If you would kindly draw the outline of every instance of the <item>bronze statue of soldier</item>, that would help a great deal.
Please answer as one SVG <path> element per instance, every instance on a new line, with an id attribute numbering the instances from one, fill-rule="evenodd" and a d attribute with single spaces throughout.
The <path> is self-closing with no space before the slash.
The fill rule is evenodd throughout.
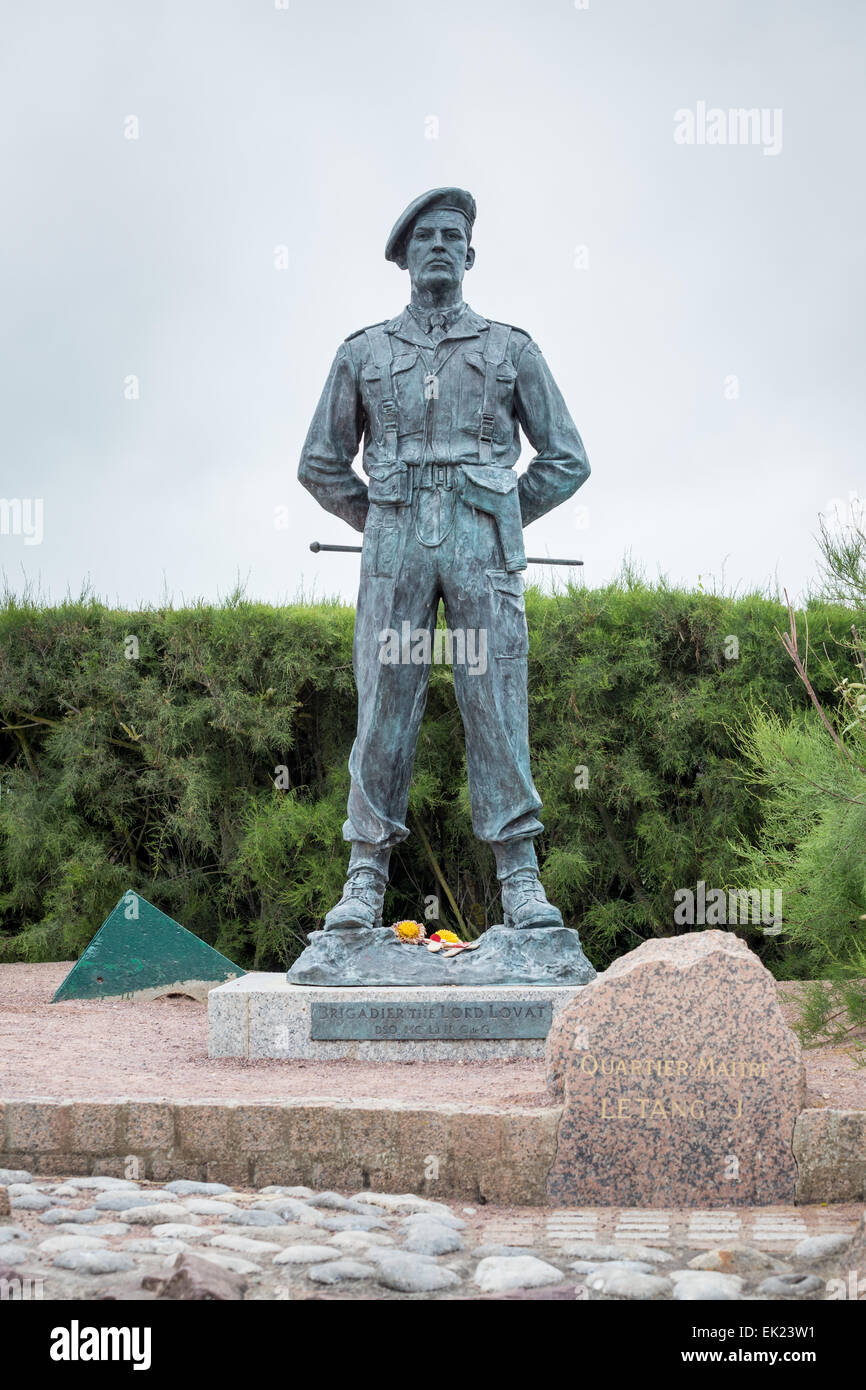
<path id="1" fill-rule="evenodd" d="M 343 834 L 352 846 L 344 893 L 325 918 L 325 931 L 381 927 L 391 849 L 409 835 L 405 820 L 415 750 L 429 683 L 429 660 L 406 659 L 406 637 L 434 633 L 441 599 L 449 631 L 466 637 L 462 649 L 486 658 L 453 663 L 454 686 L 464 726 L 473 831 L 492 848 L 501 885 L 504 926 L 516 929 L 562 927 L 562 917 L 540 885 L 535 847 L 541 804 L 530 773 L 527 700 L 528 639 L 521 572 L 526 566 L 521 528 L 572 496 L 591 471 L 580 436 L 539 348 L 525 331 L 476 314 L 462 299 L 462 280 L 476 258 L 471 239 L 477 206 L 468 191 L 442 187 L 416 198 L 397 220 L 386 245 L 385 257 L 410 273 L 411 301 L 397 317 L 351 334 L 339 347 L 302 451 L 298 478 L 324 508 L 364 533 L 353 657 L 358 696 L 358 732 L 350 757 L 351 786 Z M 526 472 L 516 475 L 521 429 L 536 452 Z M 351 468 L 362 441 L 367 486 Z"/>

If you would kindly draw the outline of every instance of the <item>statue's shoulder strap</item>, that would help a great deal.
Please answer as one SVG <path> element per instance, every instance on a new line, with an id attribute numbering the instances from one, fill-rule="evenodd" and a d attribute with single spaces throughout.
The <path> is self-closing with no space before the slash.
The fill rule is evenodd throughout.
<path id="1" fill-rule="evenodd" d="M 385 320 L 378 324 L 372 326 L 359 329 L 348 335 L 344 341 L 351 342 L 371 332 L 375 329 L 381 329 L 388 320 Z"/>
<path id="2" fill-rule="evenodd" d="M 378 324 L 363 330 L 367 340 L 373 360 L 383 371 L 387 369 L 389 376 L 392 357 L 392 346 L 390 336 L 384 332 L 384 324 Z"/>
<path id="3" fill-rule="evenodd" d="M 478 438 L 479 460 L 480 464 L 490 464 L 492 460 L 492 445 L 495 422 L 495 382 L 498 371 L 507 354 L 508 346 L 512 331 L 511 326 L 491 320 L 483 355 L 485 362 L 485 376 L 480 429 Z"/>
<path id="4" fill-rule="evenodd" d="M 391 367 L 393 354 L 391 341 L 382 324 L 378 324 L 364 330 L 373 362 L 378 369 L 378 384 L 383 432 L 382 449 L 384 461 L 396 461 L 398 448 L 398 422 Z"/>
<path id="5" fill-rule="evenodd" d="M 510 325 L 490 320 L 489 330 L 483 356 L 486 362 L 498 365 L 505 359 L 512 330 Z"/>

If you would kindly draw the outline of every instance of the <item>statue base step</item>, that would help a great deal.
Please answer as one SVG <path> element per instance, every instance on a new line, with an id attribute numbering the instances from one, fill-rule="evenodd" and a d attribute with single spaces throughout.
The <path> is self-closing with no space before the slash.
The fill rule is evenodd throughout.
<path id="1" fill-rule="evenodd" d="M 288 984 L 283 974 L 251 973 L 211 991 L 208 997 L 209 1056 L 306 1060 L 477 1061 L 513 1058 L 543 1059 L 547 1034 L 558 1013 L 580 992 L 580 987 L 563 985 L 435 986 L 342 988 Z M 412 949 L 435 961 L 422 947 Z"/>
<path id="2" fill-rule="evenodd" d="M 482 934 L 478 948 L 451 956 L 430 952 L 422 945 L 403 943 L 389 928 L 322 931 L 311 934 L 309 944 L 287 973 L 289 985 L 307 985 L 327 988 L 528 985 L 582 986 L 591 982 L 597 974 L 583 953 L 577 931 L 563 926 L 521 930 L 495 925 Z"/>

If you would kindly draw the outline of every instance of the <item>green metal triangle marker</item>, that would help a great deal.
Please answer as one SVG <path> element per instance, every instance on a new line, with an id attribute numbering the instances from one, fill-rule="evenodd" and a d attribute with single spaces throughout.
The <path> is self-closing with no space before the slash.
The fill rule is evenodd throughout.
<path id="1" fill-rule="evenodd" d="M 52 1001 L 120 996 L 126 998 L 154 998 L 169 992 L 185 993 L 204 1000 L 209 988 L 245 974 L 243 970 L 130 889 L 122 897 L 57 990 Z"/>

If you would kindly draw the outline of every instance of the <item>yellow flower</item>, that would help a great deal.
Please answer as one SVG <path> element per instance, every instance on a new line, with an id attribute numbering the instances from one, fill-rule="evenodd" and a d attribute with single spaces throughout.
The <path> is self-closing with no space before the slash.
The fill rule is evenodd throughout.
<path id="1" fill-rule="evenodd" d="M 423 938 L 425 934 L 423 926 L 415 921 L 409 920 L 406 920 L 393 924 L 393 928 L 402 941 L 417 941 Z"/>
<path id="2" fill-rule="evenodd" d="M 446 930 L 439 930 L 435 935 L 437 939 L 443 942 L 460 944 L 460 939 L 454 931 Z"/>

